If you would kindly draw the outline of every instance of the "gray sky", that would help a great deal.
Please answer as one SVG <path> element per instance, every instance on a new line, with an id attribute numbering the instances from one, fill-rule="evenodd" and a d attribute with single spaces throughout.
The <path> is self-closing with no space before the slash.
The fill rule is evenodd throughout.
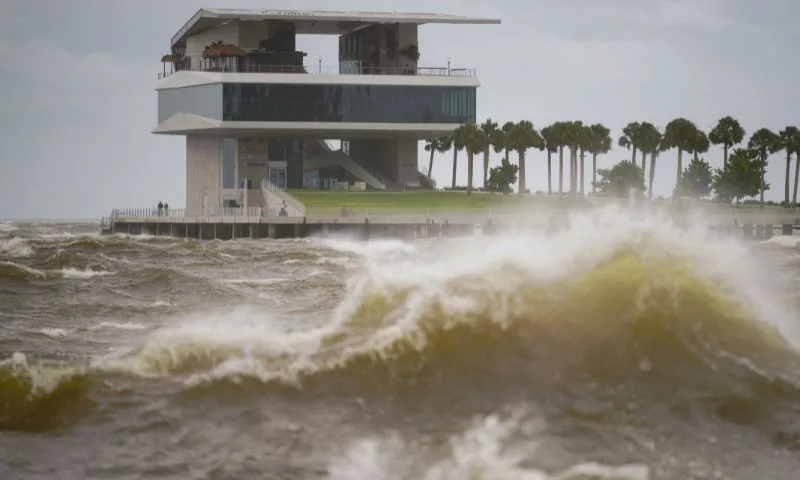
<path id="1" fill-rule="evenodd" d="M 557 120 L 600 122 L 611 128 L 615 139 L 626 122 L 647 120 L 662 128 L 673 117 L 685 116 L 707 130 L 723 115 L 738 117 L 749 134 L 762 126 L 777 131 L 788 124 L 799 123 L 797 89 L 800 68 L 795 60 L 800 37 L 796 22 L 800 15 L 799 0 L 553 0 L 441 1 L 340 0 L 253 1 L 135 0 L 19 0 L 0 3 L 0 124 L 0 218 L 91 218 L 107 215 L 112 208 L 148 207 L 160 199 L 177 208 L 185 203 L 185 139 L 148 133 L 156 124 L 156 74 L 161 69 L 160 57 L 169 50 L 170 37 L 200 7 L 276 8 L 439 12 L 502 18 L 503 26 L 421 26 L 421 65 L 444 66 L 449 58 L 456 67 L 476 67 L 483 86 L 478 91 L 478 117 L 499 121 L 530 119 L 538 128 Z M 298 48 L 309 52 L 308 61 L 336 65 L 336 37 L 301 37 Z M 674 184 L 676 153 L 662 154 L 656 172 L 655 194 L 668 196 Z M 546 156 L 538 152 L 529 154 L 527 183 L 532 190 L 546 188 Z M 767 198 L 782 199 L 783 156 L 773 156 L 767 177 L 772 186 Z M 434 178 L 449 185 L 451 158 L 443 157 L 435 160 Z M 619 148 L 600 159 L 601 168 L 631 156 Z M 721 150 L 713 149 L 705 156 L 715 167 L 721 165 Z M 466 166 L 460 167 L 459 184 L 465 184 Z M 420 165 L 428 165 L 422 151 Z M 476 182 L 482 175 L 476 167 Z"/>

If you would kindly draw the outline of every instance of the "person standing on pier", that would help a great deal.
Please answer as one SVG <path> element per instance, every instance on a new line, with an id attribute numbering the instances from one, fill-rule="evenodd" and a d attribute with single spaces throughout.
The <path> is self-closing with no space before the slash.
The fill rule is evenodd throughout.
<path id="1" fill-rule="evenodd" d="M 160 200 L 159 203 L 157 205 L 157 213 L 160 218 L 161 214 L 162 216 L 163 204 Z"/>
<path id="2" fill-rule="evenodd" d="M 163 206 L 164 214 L 165 218 L 167 216 L 169 216 L 168 211 L 169 207 L 167 202 L 164 202 Z"/>

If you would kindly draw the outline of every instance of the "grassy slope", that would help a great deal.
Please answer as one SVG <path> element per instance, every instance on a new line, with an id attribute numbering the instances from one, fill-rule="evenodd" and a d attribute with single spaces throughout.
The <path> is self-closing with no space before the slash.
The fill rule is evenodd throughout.
<path id="1" fill-rule="evenodd" d="M 410 210 L 433 209 L 475 209 L 498 208 L 512 206 L 525 206 L 551 208 L 564 208 L 575 207 L 587 204 L 580 199 L 572 197 L 544 196 L 529 195 L 521 197 L 517 195 L 502 196 L 476 192 L 469 196 L 464 192 L 420 191 L 372 191 L 360 192 L 346 191 L 290 190 L 291 194 L 306 205 L 309 212 L 336 212 L 345 207 L 353 209 L 389 209 Z M 715 209 L 730 207 L 705 201 L 692 202 L 694 207 Z M 757 204 L 737 207 L 744 209 L 758 208 Z M 773 209 L 780 207 L 764 207 Z"/>

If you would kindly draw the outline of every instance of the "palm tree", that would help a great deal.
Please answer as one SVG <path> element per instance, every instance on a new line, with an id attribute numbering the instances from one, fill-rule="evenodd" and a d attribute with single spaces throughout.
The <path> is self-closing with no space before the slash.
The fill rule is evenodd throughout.
<path id="1" fill-rule="evenodd" d="M 483 153 L 489 144 L 489 140 L 484 131 L 474 123 L 470 122 L 462 126 L 464 146 L 468 156 L 468 174 L 467 195 L 471 195 L 473 187 L 474 156 Z"/>
<path id="2" fill-rule="evenodd" d="M 606 154 L 611 150 L 612 144 L 612 140 L 610 136 L 610 130 L 601 124 L 600 123 L 591 125 L 592 134 L 590 138 L 589 147 L 587 150 L 592 154 L 592 192 L 596 193 L 597 171 L 597 156 L 601 154 Z"/>
<path id="3" fill-rule="evenodd" d="M 574 195 L 577 194 L 577 182 L 578 151 L 581 144 L 581 138 L 583 126 L 582 121 L 570 121 L 565 124 L 566 143 L 570 150 L 570 195 Z"/>
<path id="4" fill-rule="evenodd" d="M 795 138 L 798 134 L 798 129 L 794 126 L 787 126 L 785 129 L 780 131 L 779 134 L 782 146 L 786 153 L 785 191 L 785 206 L 790 207 L 790 188 L 791 166 L 791 158 L 793 153 L 798 153 L 795 149 Z"/>
<path id="5" fill-rule="evenodd" d="M 444 153 L 450 149 L 452 145 L 452 137 L 438 137 L 426 140 L 425 150 L 430 152 L 429 165 L 427 172 L 427 177 L 432 178 L 432 167 L 435 153 Z"/>
<path id="6" fill-rule="evenodd" d="M 678 149 L 677 174 L 676 179 L 676 187 L 674 191 L 674 196 L 678 197 L 680 181 L 682 173 L 682 155 L 684 151 L 688 152 L 692 152 L 696 143 L 698 142 L 698 129 L 694 123 L 684 118 L 676 118 L 669 122 L 666 127 L 664 133 L 660 150 L 664 151 L 676 148 Z"/>
<path id="7" fill-rule="evenodd" d="M 558 148 L 556 144 L 556 139 L 553 133 L 553 126 L 546 126 L 541 131 L 541 135 L 543 138 L 545 144 L 545 148 L 547 152 L 547 165 L 548 187 L 548 194 L 552 195 L 552 154 L 557 152 Z"/>
<path id="8" fill-rule="evenodd" d="M 690 152 L 694 155 L 693 156 L 694 161 L 699 159 L 699 153 L 705 153 L 709 150 L 710 146 L 710 142 L 706 134 L 702 130 L 698 129 L 695 133 L 695 137 L 691 143 L 691 148 Z"/>
<path id="9" fill-rule="evenodd" d="M 719 119 L 716 125 L 709 133 L 708 137 L 710 142 L 715 145 L 723 145 L 723 171 L 727 170 L 729 149 L 736 145 L 740 144 L 743 140 L 745 135 L 745 131 L 738 121 L 729 115 Z"/>
<path id="10" fill-rule="evenodd" d="M 630 122 L 623 129 L 623 135 L 618 140 L 618 145 L 627 149 L 632 150 L 632 163 L 636 164 L 636 155 L 638 147 L 638 132 L 640 128 L 640 124 L 637 122 Z"/>
<path id="11" fill-rule="evenodd" d="M 483 181 L 484 189 L 487 185 L 488 179 L 489 162 L 490 158 L 489 158 L 491 143 L 495 136 L 495 133 L 498 129 L 498 124 L 489 118 L 482 123 L 480 127 L 486 136 L 490 141 L 487 145 L 483 153 L 483 164 L 484 168 L 483 173 Z"/>
<path id="12" fill-rule="evenodd" d="M 526 170 L 525 153 L 528 148 L 536 148 L 540 150 L 544 149 L 544 140 L 536 130 L 530 121 L 524 120 L 516 124 L 510 132 L 508 136 L 508 144 L 509 148 L 516 151 L 519 157 L 518 163 L 519 169 L 519 195 L 526 193 Z"/>
<path id="13" fill-rule="evenodd" d="M 566 131 L 567 126 L 566 122 L 558 121 L 551 126 L 551 134 L 554 138 L 553 146 L 558 148 L 559 162 L 559 196 L 563 195 L 563 181 L 564 171 L 563 158 L 564 148 L 567 144 Z"/>
<path id="14" fill-rule="evenodd" d="M 454 190 L 456 187 L 457 161 L 458 152 L 465 148 L 465 130 L 463 124 L 455 129 L 451 137 L 451 141 L 453 152 L 452 187 Z"/>
<path id="15" fill-rule="evenodd" d="M 498 131 L 497 135 L 507 137 L 514 128 L 515 124 L 509 121 L 503 124 L 502 128 Z M 504 159 L 509 162 L 509 156 L 510 148 L 505 144 L 502 149 L 504 155 Z M 497 150 L 496 153 L 500 153 Z"/>
<path id="16" fill-rule="evenodd" d="M 648 197 L 652 200 L 653 189 L 652 189 L 654 177 L 657 154 L 662 140 L 662 136 L 658 129 L 652 124 L 648 122 L 643 122 L 640 127 L 639 134 L 639 149 L 642 155 L 642 171 L 644 176 L 647 155 L 650 154 L 650 168 L 648 182 Z"/>
<path id="17" fill-rule="evenodd" d="M 762 207 L 764 203 L 764 198 L 765 182 L 764 178 L 768 157 L 782 148 L 781 137 L 770 130 L 766 128 L 762 128 L 753 133 L 748 142 L 748 148 L 755 150 L 758 156 L 761 181 L 759 199 Z"/>
<path id="18" fill-rule="evenodd" d="M 792 200 L 792 204 L 796 206 L 797 205 L 798 185 L 798 180 L 800 180 L 800 132 L 794 136 L 793 141 L 793 150 L 795 151 L 796 155 L 794 183 L 793 193 Z"/>
<path id="19" fill-rule="evenodd" d="M 594 133 L 591 126 L 583 125 L 581 130 L 579 147 L 580 151 L 580 166 L 579 170 L 580 174 L 579 185 L 580 186 L 579 191 L 581 197 L 585 197 L 585 153 L 591 150 Z"/>

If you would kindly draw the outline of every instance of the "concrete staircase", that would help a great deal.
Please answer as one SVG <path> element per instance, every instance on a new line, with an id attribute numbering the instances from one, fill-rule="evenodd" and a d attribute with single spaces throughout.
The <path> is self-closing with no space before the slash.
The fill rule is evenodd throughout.
<path id="1" fill-rule="evenodd" d="M 302 202 L 298 200 L 286 191 L 274 185 L 266 179 L 262 179 L 261 188 L 263 197 L 267 211 L 267 215 L 272 216 L 277 216 L 281 207 L 285 202 L 287 211 L 289 217 L 306 217 L 306 209 Z"/>
<path id="2" fill-rule="evenodd" d="M 323 148 L 314 149 L 318 151 L 309 151 L 304 161 L 306 168 L 320 168 L 328 166 L 339 166 L 374 189 L 383 190 L 387 188 L 387 180 L 379 173 L 369 166 L 355 160 L 346 154 L 340 149 L 333 149 L 325 140 L 319 140 L 319 145 Z"/>

